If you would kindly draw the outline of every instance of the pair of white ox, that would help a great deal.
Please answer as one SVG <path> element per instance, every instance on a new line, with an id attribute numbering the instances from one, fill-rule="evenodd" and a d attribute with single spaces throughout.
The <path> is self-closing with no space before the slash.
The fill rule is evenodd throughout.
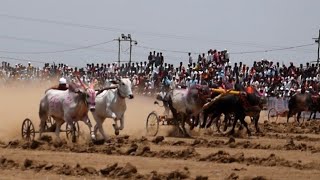
<path id="1" fill-rule="evenodd" d="M 63 91 L 52 89 L 47 90 L 44 97 L 40 101 L 39 115 L 41 120 L 39 133 L 40 137 L 45 127 L 46 120 L 51 117 L 56 121 L 56 127 L 55 131 L 58 141 L 60 141 L 60 137 L 59 137 L 61 125 L 65 122 L 74 130 L 73 122 L 80 120 L 84 122 L 89 127 L 91 138 L 95 139 L 98 128 L 106 142 L 108 138 L 104 132 L 102 124 L 106 118 L 110 118 L 114 119 L 114 124 L 115 134 L 118 135 L 120 130 L 124 129 L 124 114 L 126 110 L 126 104 L 125 97 L 132 99 L 133 97 L 131 86 L 131 81 L 127 78 L 118 79 L 111 82 L 117 85 L 99 90 L 94 90 L 94 82 L 91 82 L 90 87 L 86 86 L 78 77 L 80 84 L 70 83 L 68 90 Z M 91 111 L 96 122 L 93 132 L 92 127 L 88 114 L 89 109 Z M 116 121 L 120 119 L 120 126 L 119 128 Z"/>

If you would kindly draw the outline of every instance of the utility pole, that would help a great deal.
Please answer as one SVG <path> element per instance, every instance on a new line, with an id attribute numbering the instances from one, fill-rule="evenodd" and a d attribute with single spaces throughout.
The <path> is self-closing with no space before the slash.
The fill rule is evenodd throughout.
<path id="1" fill-rule="evenodd" d="M 121 51 L 120 47 L 121 47 L 120 45 L 121 41 L 129 41 L 130 43 L 130 53 L 129 62 L 129 66 L 131 65 L 132 49 L 132 43 L 133 41 L 135 46 L 136 45 L 139 43 L 137 41 L 132 39 L 131 36 L 131 34 L 128 34 L 127 36 L 123 34 L 120 35 L 122 36 L 117 39 L 114 39 L 118 41 L 119 48 L 118 49 L 118 64 L 120 67 L 120 51 Z"/>
<path id="2" fill-rule="evenodd" d="M 120 37 L 116 39 L 114 39 L 114 41 L 118 41 L 118 65 L 120 68 L 120 45 L 121 41 Z"/>
<path id="3" fill-rule="evenodd" d="M 122 39 L 120 40 L 123 41 L 129 41 L 130 43 L 130 48 L 129 46 L 130 50 L 129 62 L 129 66 L 131 66 L 131 62 L 132 52 L 132 43 L 133 41 L 136 46 L 138 43 L 137 41 L 132 39 L 131 34 L 128 34 L 127 36 L 123 34 L 121 34 Z"/>
<path id="4" fill-rule="evenodd" d="M 132 41 L 130 37 L 130 50 L 129 63 L 129 67 L 131 65 L 131 61 L 132 51 Z"/>
<path id="5" fill-rule="evenodd" d="M 120 42 L 120 36 L 118 39 L 118 67 L 120 67 L 120 44 L 121 40 Z"/>
<path id="6" fill-rule="evenodd" d="M 317 62 L 317 66 L 319 67 L 320 56 L 319 58 L 320 51 L 320 30 L 319 28 L 319 33 L 318 38 L 312 38 L 316 41 L 314 42 L 318 44 L 318 51 Z"/>
<path id="7" fill-rule="evenodd" d="M 130 35 L 130 54 L 129 63 L 131 63 L 132 49 L 132 42 L 136 43 L 134 44 L 136 45 L 139 43 L 135 40 L 132 40 Z"/>

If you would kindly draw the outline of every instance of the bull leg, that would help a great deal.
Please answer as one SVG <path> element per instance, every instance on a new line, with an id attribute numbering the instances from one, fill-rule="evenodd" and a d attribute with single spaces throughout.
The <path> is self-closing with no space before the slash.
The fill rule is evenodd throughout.
<path id="1" fill-rule="evenodd" d="M 214 119 L 215 120 L 216 120 L 217 123 L 219 117 L 220 117 L 221 114 L 219 113 L 214 113 L 211 117 L 209 122 L 208 123 L 208 124 L 205 124 L 205 127 L 208 128 L 212 125 Z M 208 118 L 204 119 L 205 120 Z M 206 123 L 206 121 L 204 122 Z"/>
<path id="2" fill-rule="evenodd" d="M 46 119 L 42 119 L 45 117 L 41 117 L 39 129 L 39 138 L 43 137 L 42 136 L 42 134 L 44 130 L 46 122 Z"/>
<path id="3" fill-rule="evenodd" d="M 194 125 L 194 121 L 197 121 L 195 119 L 199 118 L 197 117 L 199 116 L 191 116 L 187 115 L 187 119 L 186 117 L 185 122 L 186 123 L 190 126 L 190 130 L 193 130 L 195 126 Z M 193 117 L 192 119 L 191 121 L 191 117 Z"/>
<path id="4" fill-rule="evenodd" d="M 95 126 L 94 127 L 94 136 L 97 137 L 97 132 L 99 128 L 99 131 L 105 140 L 106 141 L 108 139 L 104 132 L 102 124 L 103 124 L 104 120 L 105 119 L 101 118 L 94 113 L 92 114 L 94 119 L 96 122 Z"/>
<path id="5" fill-rule="evenodd" d="M 313 113 L 311 110 L 309 118 L 306 120 L 309 121 L 311 120 L 311 117 Z"/>
<path id="6" fill-rule="evenodd" d="M 287 117 L 287 123 L 289 123 L 289 120 L 290 116 L 294 114 L 292 110 L 289 108 L 289 109 Z"/>
<path id="7" fill-rule="evenodd" d="M 234 134 L 235 130 L 235 126 L 236 126 L 238 120 L 240 120 L 242 123 L 241 118 L 244 118 L 242 119 L 244 122 L 245 115 L 238 115 L 238 114 L 237 112 L 234 116 L 232 129 L 231 129 L 229 133 L 228 132 L 229 135 Z"/>
<path id="8" fill-rule="evenodd" d="M 201 123 L 200 128 L 205 128 L 206 126 L 208 115 L 207 114 L 209 113 L 205 112 L 204 112 L 202 124 Z"/>
<path id="9" fill-rule="evenodd" d="M 56 121 L 56 128 L 55 132 L 56 136 L 57 139 L 55 139 L 59 142 L 61 142 L 60 135 L 59 137 L 61 126 L 63 123 L 63 121 L 61 120 L 55 119 Z M 71 122 L 71 126 L 74 130 L 74 127 L 72 123 Z M 70 123 L 69 124 L 70 126 Z"/>
<path id="10" fill-rule="evenodd" d="M 204 125 L 206 122 L 207 117 L 208 119 L 209 111 L 205 109 L 205 110 L 202 111 L 202 122 L 200 122 L 200 128 L 204 128 L 205 126 Z"/>
<path id="11" fill-rule="evenodd" d="M 98 124 L 96 123 L 95 127 L 94 125 L 94 131 L 93 129 L 95 137 L 97 137 L 97 132 L 99 128 Z"/>
<path id="12" fill-rule="evenodd" d="M 44 130 L 46 122 L 46 121 L 48 118 L 48 112 L 46 107 L 41 103 L 39 109 L 40 126 L 39 129 L 39 138 L 43 137 L 42 136 L 42 134 L 45 129 Z"/>
<path id="13" fill-rule="evenodd" d="M 231 118 L 230 114 L 226 113 L 225 115 L 224 122 L 224 126 L 223 131 L 226 131 L 227 129 L 231 124 Z"/>
<path id="14" fill-rule="evenodd" d="M 96 137 L 97 133 L 98 128 L 101 135 L 102 135 L 106 143 L 107 141 L 108 143 L 109 138 L 105 133 L 103 128 L 103 124 L 104 120 L 100 118 L 96 117 L 95 120 L 96 120 L 96 124 L 94 128 L 94 133 Z"/>
<path id="15" fill-rule="evenodd" d="M 187 118 L 189 119 L 186 121 L 189 125 L 190 126 L 190 130 L 193 130 L 195 126 L 195 124 L 196 122 L 194 121 L 198 121 L 196 119 L 198 118 L 195 116 L 188 116 Z"/>
<path id="16" fill-rule="evenodd" d="M 215 118 L 215 121 L 218 134 L 219 133 L 221 133 L 220 127 L 221 125 L 221 119 L 219 118 Z M 211 118 L 212 118 L 212 117 L 211 116 Z"/>
<path id="17" fill-rule="evenodd" d="M 291 114 L 292 113 L 290 109 L 289 109 L 287 117 L 287 123 L 289 123 L 289 119 Z"/>
<path id="18" fill-rule="evenodd" d="M 168 116 L 170 115 L 170 110 L 169 106 L 167 102 L 163 102 L 164 107 L 165 111 L 164 109 L 164 114 Z"/>
<path id="19" fill-rule="evenodd" d="M 186 121 L 186 117 L 187 118 L 190 116 L 182 115 L 182 120 L 180 121 L 181 123 L 182 130 L 184 137 L 190 137 L 190 136 L 186 130 L 185 125 Z"/>
<path id="20" fill-rule="evenodd" d="M 242 123 L 247 130 L 248 136 L 251 136 L 251 132 L 248 126 L 248 125 L 244 119 L 245 119 L 245 116 L 244 115 L 240 117 L 240 119 L 241 125 Z"/>
<path id="21" fill-rule="evenodd" d="M 64 116 L 64 120 L 67 124 L 67 125 L 71 127 L 72 142 L 74 142 L 72 143 L 76 142 L 76 137 L 74 135 L 76 128 L 75 130 L 75 126 L 73 122 L 75 122 L 79 119 L 75 119 L 69 116 L 70 115 L 66 115 Z M 56 131 L 56 135 L 59 136 L 60 130 L 60 126 L 63 124 L 57 124 Z"/>
<path id="22" fill-rule="evenodd" d="M 300 125 L 300 120 L 299 120 L 301 116 L 301 111 L 297 113 L 297 121 Z"/>
<path id="23" fill-rule="evenodd" d="M 259 127 L 258 122 L 260 118 L 260 114 L 256 116 L 253 118 L 255 124 L 256 132 L 259 133 L 260 133 L 260 131 Z"/>
<path id="24" fill-rule="evenodd" d="M 182 116 L 180 113 L 176 114 L 176 118 L 174 120 L 173 118 L 174 124 L 178 130 L 179 135 L 182 134 L 183 134 L 183 130 L 180 125 L 183 117 Z"/>
<path id="25" fill-rule="evenodd" d="M 115 135 L 119 135 L 119 128 L 117 122 L 117 117 L 115 113 L 108 109 L 106 109 L 106 111 L 107 117 L 111 117 L 114 121 L 113 127 L 115 131 Z"/>
<path id="26" fill-rule="evenodd" d="M 316 115 L 317 111 L 314 111 L 313 114 L 313 119 L 315 120 L 316 119 Z"/>
<path id="27" fill-rule="evenodd" d="M 234 134 L 235 128 L 236 125 L 238 120 L 238 116 L 235 116 L 235 118 L 233 122 L 232 128 L 228 134 L 230 135 Z"/>
<path id="28" fill-rule="evenodd" d="M 115 131 L 115 135 L 119 135 L 119 128 L 117 122 L 117 118 L 114 118 L 114 122 L 113 127 Z"/>
<path id="29" fill-rule="evenodd" d="M 123 130 L 124 128 L 124 114 L 123 114 L 120 119 L 120 125 L 119 130 Z"/>
<path id="30" fill-rule="evenodd" d="M 194 127 L 197 127 L 199 124 L 200 118 L 200 114 L 202 113 L 200 113 L 194 118 L 193 123 Z"/>
<path id="31" fill-rule="evenodd" d="M 96 137 L 93 131 L 92 130 L 92 125 L 90 120 L 88 116 L 87 115 L 81 120 L 88 126 L 90 134 L 90 135 L 92 139 L 96 139 Z"/>

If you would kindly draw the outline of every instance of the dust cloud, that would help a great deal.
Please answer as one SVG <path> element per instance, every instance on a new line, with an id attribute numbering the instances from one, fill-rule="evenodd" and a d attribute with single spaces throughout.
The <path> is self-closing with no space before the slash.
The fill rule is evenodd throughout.
<path id="1" fill-rule="evenodd" d="M 38 114 L 40 100 L 44 95 L 45 90 L 53 84 L 34 84 L 30 85 L 24 84 L 15 84 L 8 87 L 0 87 L 1 100 L 0 103 L 0 111 L 1 115 L 0 122 L 0 140 L 4 141 L 21 138 L 21 128 L 23 120 L 27 118 L 31 119 L 37 132 L 39 129 L 40 120 Z M 127 110 L 125 114 L 125 125 L 124 130 L 120 131 L 120 134 L 124 134 L 140 137 L 145 135 L 146 119 L 149 113 L 155 110 L 160 113 L 162 113 L 163 109 L 154 104 L 155 98 L 136 95 L 133 99 L 126 99 L 127 105 Z M 104 123 L 105 132 L 110 136 L 114 136 L 114 131 L 112 125 L 115 122 L 111 119 L 106 119 Z M 79 122 L 80 128 L 84 137 L 89 135 L 88 127 L 83 122 Z M 93 125 L 95 125 L 95 122 L 90 111 L 89 116 Z M 61 138 L 64 138 L 64 133 L 60 133 Z M 65 123 L 61 129 L 65 130 Z M 39 136 L 36 133 L 36 138 Z M 51 133 L 49 134 L 53 135 L 55 134 Z"/>

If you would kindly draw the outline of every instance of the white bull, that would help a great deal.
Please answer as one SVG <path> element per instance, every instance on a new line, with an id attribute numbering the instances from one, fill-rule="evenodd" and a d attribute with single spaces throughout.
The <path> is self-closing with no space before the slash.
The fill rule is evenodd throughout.
<path id="1" fill-rule="evenodd" d="M 103 125 L 102 125 L 105 119 L 108 118 L 112 118 L 115 122 L 113 126 L 115 130 L 115 134 L 117 135 L 119 134 L 119 130 L 123 130 L 124 128 L 124 116 L 127 106 L 126 108 L 126 103 L 125 98 L 133 99 L 131 80 L 127 78 L 121 78 L 123 79 L 118 79 L 115 81 L 110 81 L 118 86 L 115 89 L 102 91 L 100 94 L 97 94 L 96 101 L 96 111 L 92 112 L 94 118 L 96 122 L 96 124 L 94 128 L 94 135 L 96 135 L 98 128 L 105 141 L 109 140 L 107 136 L 104 132 Z M 117 122 L 117 120 L 120 120 L 120 127 L 118 127 Z"/>
<path id="2" fill-rule="evenodd" d="M 185 136 L 189 136 L 185 128 L 185 123 L 188 123 L 190 126 L 192 130 L 195 124 L 196 126 L 198 121 L 198 116 L 202 109 L 203 105 L 207 102 L 207 98 L 210 97 L 210 91 L 208 87 L 206 86 L 198 85 L 194 85 L 187 89 L 175 89 L 169 92 L 165 95 L 163 93 L 159 93 L 157 97 L 158 100 L 162 100 L 165 107 L 165 110 L 168 111 L 168 107 L 171 111 L 173 116 L 173 118 L 177 121 L 175 122 L 179 129 L 180 129 L 179 125 L 180 123 L 182 128 L 181 130 Z M 195 121 L 196 118 L 196 123 L 190 121 L 190 120 L 193 116 Z M 180 116 L 181 118 L 178 117 Z"/>
<path id="3" fill-rule="evenodd" d="M 88 117 L 89 108 L 91 112 L 95 111 L 95 98 L 96 96 L 94 88 L 93 90 L 94 82 L 88 87 L 84 84 L 83 84 L 79 78 L 81 85 L 76 88 L 74 84 L 69 84 L 69 89 L 64 91 L 51 89 L 47 90 L 44 97 L 40 100 L 39 116 L 41 121 L 40 126 L 39 134 L 40 138 L 44 130 L 46 121 L 48 117 L 52 117 L 56 123 L 56 128 L 55 132 L 57 137 L 57 140 L 60 141 L 60 137 L 59 136 L 61 125 L 65 122 L 71 127 L 73 132 L 74 128 L 73 122 L 81 120 L 89 127 L 91 133 L 92 126 L 90 121 Z"/>

